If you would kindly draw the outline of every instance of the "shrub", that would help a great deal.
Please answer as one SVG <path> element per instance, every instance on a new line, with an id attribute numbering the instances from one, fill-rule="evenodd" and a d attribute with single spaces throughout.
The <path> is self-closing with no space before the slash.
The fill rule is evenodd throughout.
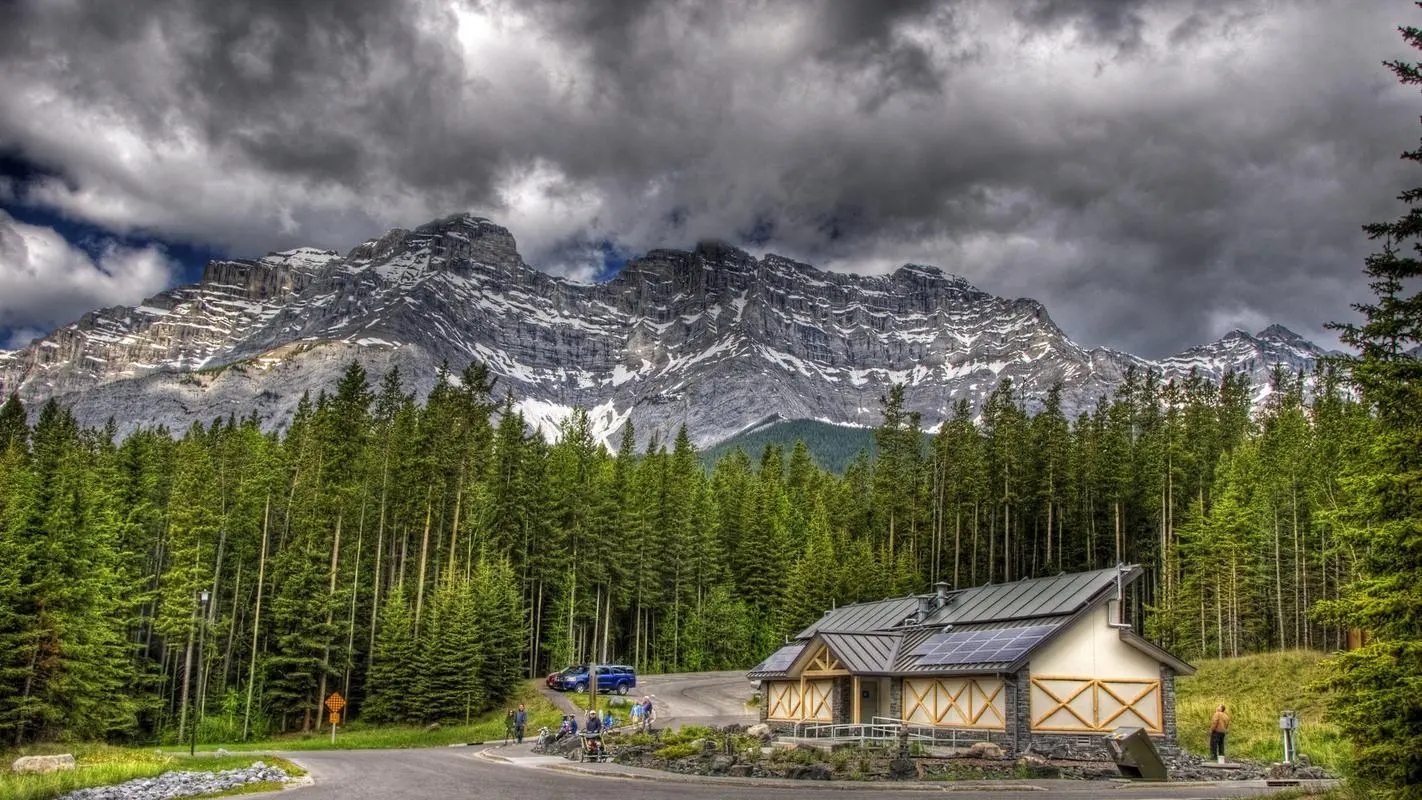
<path id="1" fill-rule="evenodd" d="M 701 748 L 691 742 L 685 742 L 676 744 L 668 745 L 656 750 L 653 754 L 655 758 L 667 760 L 674 760 L 695 755 L 701 752 Z"/>

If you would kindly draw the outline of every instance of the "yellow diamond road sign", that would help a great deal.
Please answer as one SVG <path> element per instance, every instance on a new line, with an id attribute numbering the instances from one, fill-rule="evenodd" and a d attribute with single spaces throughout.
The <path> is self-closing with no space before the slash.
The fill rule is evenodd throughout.
<path id="1" fill-rule="evenodd" d="M 346 704 L 346 702 L 339 692 L 334 692 L 325 700 L 325 705 L 333 712 L 339 712 Z"/>

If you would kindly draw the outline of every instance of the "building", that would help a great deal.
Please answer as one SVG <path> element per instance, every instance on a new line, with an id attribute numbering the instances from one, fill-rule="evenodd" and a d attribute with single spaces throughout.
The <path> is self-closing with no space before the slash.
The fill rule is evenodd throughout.
<path id="1" fill-rule="evenodd" d="M 1031 750 L 1060 757 L 1104 755 L 1103 734 L 1123 726 L 1139 726 L 1168 748 L 1176 746 L 1175 676 L 1193 674 L 1195 668 L 1133 632 L 1121 619 L 1126 588 L 1142 574 L 1140 566 L 1122 567 L 952 591 L 940 582 L 934 594 L 862 603 L 832 609 L 747 674 L 761 683 L 761 719 L 782 731 L 795 725 L 869 723 L 879 718 L 962 731 L 970 738 L 992 740 L 1014 754 Z"/>

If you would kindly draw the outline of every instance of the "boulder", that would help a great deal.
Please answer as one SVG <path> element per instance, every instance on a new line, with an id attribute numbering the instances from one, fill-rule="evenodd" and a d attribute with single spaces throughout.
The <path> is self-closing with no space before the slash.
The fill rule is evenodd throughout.
<path id="1" fill-rule="evenodd" d="M 831 780 L 832 770 L 829 765 L 822 763 L 813 763 L 801 765 L 793 765 L 786 769 L 785 777 L 790 779 L 803 780 Z"/>
<path id="2" fill-rule="evenodd" d="M 441 730 L 441 725 L 437 722 L 428 725 L 422 730 L 426 733 L 430 733 L 435 732 Z"/>
<path id="3" fill-rule="evenodd" d="M 1027 752 L 1017 759 L 1016 765 L 1023 776 L 1034 778 L 1056 778 L 1061 777 L 1061 770 L 1051 765 L 1048 759 L 1035 753 Z"/>
<path id="4" fill-rule="evenodd" d="M 920 771 L 916 761 L 909 759 L 894 759 L 889 762 L 889 774 L 891 778 L 899 780 L 905 780 L 920 777 Z"/>
<path id="5" fill-rule="evenodd" d="M 46 773 L 73 770 L 76 764 L 75 757 L 71 754 L 62 754 L 58 755 L 26 756 L 16 759 L 12 764 L 11 768 L 14 773 L 19 774 Z"/>
<path id="6" fill-rule="evenodd" d="M 745 732 L 749 736 L 764 739 L 771 737 L 773 735 L 772 730 L 768 724 L 762 723 L 750 726 Z"/>
<path id="7" fill-rule="evenodd" d="M 724 755 L 718 755 L 712 758 L 707 770 L 709 775 L 725 775 L 736 762 L 735 757 Z"/>
<path id="8" fill-rule="evenodd" d="M 752 774 L 752 765 L 745 763 L 737 763 L 730 766 L 726 774 L 731 777 L 750 777 Z"/>
<path id="9" fill-rule="evenodd" d="M 1003 752 L 1000 746 L 995 743 L 988 741 L 974 743 L 968 750 L 966 754 L 970 757 L 978 758 L 999 759 L 1003 757 Z"/>

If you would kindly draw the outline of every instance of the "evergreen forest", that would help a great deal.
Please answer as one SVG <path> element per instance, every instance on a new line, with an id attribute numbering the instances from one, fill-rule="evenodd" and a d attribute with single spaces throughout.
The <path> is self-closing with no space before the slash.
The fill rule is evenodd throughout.
<path id="1" fill-rule="evenodd" d="M 863 453 L 840 475 L 817 468 L 804 445 L 731 451 L 707 470 L 686 433 L 640 447 L 629 423 L 615 452 L 594 440 L 586 414 L 575 411 L 551 443 L 533 433 L 481 364 L 441 376 L 422 404 L 391 373 L 374 382 L 354 363 L 328 392 L 303 400 L 287 429 L 264 434 L 255 418 L 218 420 L 182 432 L 85 430 L 55 401 L 30 416 L 13 396 L 0 412 L 0 735 L 14 743 L 58 737 L 183 740 L 197 724 L 202 738 L 241 738 L 325 726 L 322 699 L 339 690 L 363 722 L 460 720 L 506 700 L 518 680 L 587 659 L 630 663 L 645 671 L 746 669 L 833 605 L 927 591 L 935 580 L 961 587 L 1131 563 L 1146 566 L 1130 617 L 1149 635 L 1188 658 L 1297 647 L 1339 648 L 1348 630 L 1309 615 L 1314 601 L 1339 598 L 1360 556 L 1337 532 L 1350 491 L 1342 468 L 1378 438 L 1377 421 L 1326 371 L 1307 377 L 1279 372 L 1267 399 L 1254 408 L 1245 376 L 1161 384 L 1153 374 L 1129 374 L 1117 393 L 1070 420 L 1055 388 L 1034 416 L 1010 381 L 997 386 L 978 418 L 964 402 L 932 437 L 904 409 L 900 385 L 885 394 L 873 461 Z"/>

